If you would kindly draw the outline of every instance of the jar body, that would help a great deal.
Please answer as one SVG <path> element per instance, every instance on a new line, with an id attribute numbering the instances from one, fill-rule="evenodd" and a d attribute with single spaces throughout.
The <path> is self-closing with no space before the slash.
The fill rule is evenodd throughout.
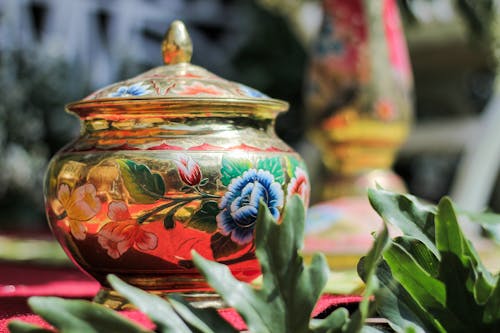
<path id="1" fill-rule="evenodd" d="M 83 270 L 106 286 L 106 275 L 111 273 L 140 288 L 165 292 L 196 292 L 210 290 L 192 263 L 190 251 L 195 250 L 206 258 L 226 264 L 237 278 L 243 281 L 251 281 L 261 273 L 254 251 L 255 208 L 262 198 L 276 218 L 280 219 L 289 196 L 300 194 L 306 207 L 309 199 L 309 181 L 301 158 L 274 134 L 273 120 L 238 114 L 237 109 L 232 116 L 208 113 L 203 116 L 191 117 L 180 114 L 166 117 L 157 115 L 89 117 L 82 120 L 83 129 L 80 137 L 62 150 L 52 159 L 46 176 L 45 189 L 46 210 L 50 226 L 69 257 Z"/>

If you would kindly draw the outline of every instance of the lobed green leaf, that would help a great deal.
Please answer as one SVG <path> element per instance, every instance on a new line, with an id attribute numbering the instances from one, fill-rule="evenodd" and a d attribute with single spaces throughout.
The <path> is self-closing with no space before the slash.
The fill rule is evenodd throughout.
<path id="1" fill-rule="evenodd" d="M 464 251 L 463 247 L 464 243 L 463 237 L 451 202 L 448 198 L 442 198 L 438 206 L 438 210 L 435 218 L 436 244 L 437 247 L 440 252 L 449 252 L 454 254 L 461 260 L 465 260 Z"/>
<path id="2" fill-rule="evenodd" d="M 497 278 L 496 284 L 494 289 L 485 305 L 485 308 L 483 317 L 483 321 L 487 324 L 491 325 L 497 332 L 500 331 L 500 278 Z"/>
<path id="3" fill-rule="evenodd" d="M 446 301 L 446 290 L 444 284 L 439 280 L 434 278 L 419 265 L 415 261 L 407 251 L 398 244 L 394 244 L 383 254 L 384 258 L 390 267 L 394 277 L 420 305 L 433 309 L 441 309 L 445 307 Z"/>
<path id="4" fill-rule="evenodd" d="M 237 333 L 238 331 L 219 315 L 216 309 L 210 308 L 199 309 L 194 307 L 188 302 L 180 296 L 175 294 L 168 297 L 169 302 L 177 313 L 195 332 L 206 333 Z"/>
<path id="5" fill-rule="evenodd" d="M 243 318 L 250 332 L 266 333 L 283 332 L 284 323 L 282 316 L 284 316 L 284 306 L 281 299 L 276 295 L 267 295 L 264 291 L 253 289 L 250 285 L 235 279 L 226 265 L 221 264 L 205 259 L 194 251 L 192 252 L 193 260 L 196 266 L 205 277 L 207 281 L 221 296 L 228 305 L 236 309 Z"/>
<path id="6" fill-rule="evenodd" d="M 31 297 L 28 302 L 33 311 L 41 316 L 61 333 L 89 333 L 110 332 L 133 333 L 153 333 L 145 329 L 117 314 L 116 312 L 101 305 L 81 300 L 67 300 L 55 297 Z"/>
<path id="7" fill-rule="evenodd" d="M 326 283 L 328 275 L 328 269 L 324 255 L 314 255 L 310 267 L 304 267 L 303 260 L 298 251 L 303 246 L 304 224 L 296 222 L 305 220 L 305 210 L 302 202 L 298 196 L 292 196 L 285 211 L 282 223 L 278 224 L 273 219 L 264 203 L 261 203 L 257 222 L 255 239 L 256 245 L 256 254 L 260 263 L 264 277 L 263 284 L 263 290 L 269 293 L 277 291 L 285 306 L 285 331 L 293 329 L 299 332 L 307 331 L 309 319 L 315 305 Z"/>
<path id="8" fill-rule="evenodd" d="M 191 333 L 190 329 L 176 313 L 170 304 L 158 296 L 151 294 L 140 289 L 127 284 L 114 275 L 109 275 L 107 278 L 113 289 L 129 300 L 133 304 L 139 308 L 144 313 L 156 324 L 161 332 L 166 333 Z"/>
<path id="9" fill-rule="evenodd" d="M 392 240 L 406 250 L 419 265 L 428 273 L 435 278 L 438 275 L 439 263 L 438 259 L 435 256 L 427 247 L 424 243 L 415 238 L 407 236 L 399 236 Z"/>
<path id="10" fill-rule="evenodd" d="M 377 272 L 377 277 L 381 287 L 375 291 L 375 300 L 377 311 L 384 317 L 390 319 L 390 325 L 396 332 L 403 332 L 406 327 L 413 326 L 426 332 L 444 332 L 444 330 L 435 317 L 413 299 L 411 295 L 393 278 L 390 268 L 384 260 L 378 267 Z"/>
<path id="11" fill-rule="evenodd" d="M 344 329 L 349 320 L 349 312 L 344 308 L 339 308 L 334 311 L 324 319 L 319 320 L 315 319 L 311 320 L 310 328 L 313 333 L 339 333 L 344 332 Z"/>
<path id="12" fill-rule="evenodd" d="M 8 327 L 10 333 L 54 333 L 54 331 L 52 330 L 48 330 L 41 327 L 17 320 L 16 320 L 9 322 Z"/>
<path id="13" fill-rule="evenodd" d="M 370 298 L 379 287 L 379 282 L 376 276 L 377 267 L 382 259 L 382 256 L 387 250 L 390 245 L 389 240 L 389 234 L 386 225 L 376 238 L 372 247 L 359 266 L 357 271 L 361 272 L 361 276 L 365 282 L 365 289 L 361 303 L 360 303 L 358 311 L 353 315 L 346 328 L 346 332 L 358 332 L 363 328 L 364 324 L 370 313 L 370 308 L 369 306 Z"/>
<path id="14" fill-rule="evenodd" d="M 416 198 L 410 195 L 403 195 L 394 193 L 380 189 L 369 189 L 368 194 L 369 200 L 372 206 L 383 219 L 388 223 L 397 227 L 406 235 L 417 239 L 424 243 L 435 256 L 439 259 L 439 252 L 435 244 L 435 238 L 434 221 L 435 211 L 429 207 L 421 204 Z"/>

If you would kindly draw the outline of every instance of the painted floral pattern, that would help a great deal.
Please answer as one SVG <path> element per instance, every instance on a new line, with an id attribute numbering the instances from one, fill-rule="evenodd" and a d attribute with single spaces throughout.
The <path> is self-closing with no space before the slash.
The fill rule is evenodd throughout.
<path id="1" fill-rule="evenodd" d="M 198 164 L 189 156 L 183 155 L 178 160 L 174 161 L 178 169 L 179 176 L 184 183 L 190 186 L 194 186 L 199 184 L 202 179 L 202 175 L 201 170 Z"/>
<path id="2" fill-rule="evenodd" d="M 257 90 L 242 84 L 239 85 L 239 90 L 241 91 L 242 95 L 255 98 L 268 98 L 270 97 Z"/>
<path id="3" fill-rule="evenodd" d="M 211 97 L 224 97 L 238 99 L 263 99 L 272 100 L 268 96 L 252 88 L 242 84 L 224 79 L 201 67 L 189 64 L 181 66 L 160 66 L 128 80 L 115 83 L 99 90 L 85 98 L 85 100 L 98 100 L 113 97 L 139 96 L 147 94 L 148 98 L 164 97 L 171 98 L 175 98 L 188 96 Z M 282 108 L 286 108 L 286 104 L 282 104 Z"/>
<path id="4" fill-rule="evenodd" d="M 214 85 L 199 83 L 201 82 L 195 82 L 189 85 L 180 85 L 176 88 L 171 91 L 181 96 L 223 96 L 225 93 L 225 91 Z"/>
<path id="5" fill-rule="evenodd" d="M 101 203 L 96 194 L 96 188 L 91 184 L 85 184 L 73 190 L 66 184 L 61 184 L 57 194 L 57 198 L 64 210 L 60 216 L 62 218 L 66 218 L 72 235 L 77 239 L 82 240 L 86 238 L 87 227 L 82 222 L 92 219 L 101 209 Z"/>
<path id="6" fill-rule="evenodd" d="M 140 250 L 145 251 L 152 250 L 156 248 L 158 244 L 158 237 L 153 233 L 144 231 L 141 225 L 136 222 L 131 216 L 125 203 L 114 201 L 108 205 L 108 216 L 111 221 L 103 226 L 98 233 L 98 242 L 107 252 L 110 257 L 117 259 L 131 248 L 135 247 Z"/>
<path id="7" fill-rule="evenodd" d="M 295 194 L 299 195 L 306 205 L 309 201 L 310 193 L 310 189 L 309 180 L 307 174 L 303 168 L 297 167 L 295 170 L 295 175 L 290 181 L 287 188 L 287 198 L 289 198 Z"/>
<path id="8" fill-rule="evenodd" d="M 233 179 L 219 205 L 221 211 L 217 216 L 217 225 L 223 235 L 230 235 L 232 240 L 239 244 L 245 244 L 250 242 L 253 238 L 253 233 L 257 217 L 260 199 L 263 199 L 274 218 L 278 219 L 280 215 L 280 210 L 283 206 L 284 200 L 284 194 L 280 184 L 274 180 L 274 176 L 268 171 L 262 170 L 251 169 L 246 171 L 239 177 Z"/>
<path id="9" fill-rule="evenodd" d="M 109 94 L 109 97 L 123 97 L 136 96 L 140 96 L 145 95 L 151 93 L 151 92 L 152 91 L 148 90 L 149 86 L 145 85 L 144 86 L 142 82 L 127 86 L 123 86 L 119 87 L 116 91 Z"/>
<path id="10" fill-rule="evenodd" d="M 243 249 L 252 250 L 251 244 L 253 240 L 260 202 L 264 202 L 275 219 L 279 220 L 287 200 L 293 195 L 299 195 L 306 205 L 309 199 L 309 180 L 302 163 L 295 158 L 275 156 L 254 160 L 223 155 L 218 178 L 204 177 L 203 166 L 191 155 L 177 153 L 167 164 L 168 168 L 160 170 L 130 159 L 113 159 L 100 161 L 98 165 L 101 169 L 89 168 L 85 178 L 88 183 L 74 188 L 64 183 L 58 188 L 57 199 L 59 209 L 53 209 L 59 219 L 66 222 L 75 240 L 95 239 L 110 259 L 118 259 L 131 250 L 147 253 L 167 246 L 175 249 L 175 245 L 161 243 L 168 233 L 186 232 L 191 235 L 190 241 L 197 242 L 198 236 L 208 242 L 206 246 L 216 260 L 229 257 Z M 106 195 L 99 195 L 96 185 L 102 191 Z M 101 212 L 101 206 L 107 206 L 106 212 Z M 175 252 L 168 254 L 177 259 Z M 118 197 L 112 190 L 120 192 Z"/>

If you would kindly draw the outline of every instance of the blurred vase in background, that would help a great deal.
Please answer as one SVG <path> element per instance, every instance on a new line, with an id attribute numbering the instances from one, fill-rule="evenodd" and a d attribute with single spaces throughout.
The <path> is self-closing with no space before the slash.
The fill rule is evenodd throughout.
<path id="1" fill-rule="evenodd" d="M 412 95 L 413 81 L 408 54 L 397 5 L 395 0 L 372 1 L 368 0 L 323 0 L 324 16 L 320 32 L 313 49 L 306 79 L 305 99 L 310 139 L 319 148 L 326 173 L 321 175 L 315 190 L 317 194 L 316 200 L 326 200 L 335 198 L 365 195 L 367 187 L 372 187 L 377 183 L 386 188 L 401 191 L 406 190 L 403 181 L 390 169 L 399 148 L 407 137 L 412 117 Z"/>

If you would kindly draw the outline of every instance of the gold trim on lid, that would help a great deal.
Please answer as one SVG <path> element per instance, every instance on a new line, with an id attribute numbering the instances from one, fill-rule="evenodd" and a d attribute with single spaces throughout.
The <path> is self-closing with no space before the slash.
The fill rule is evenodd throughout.
<path id="1" fill-rule="evenodd" d="M 162 49 L 163 59 L 164 63 L 168 65 L 182 63 L 189 63 L 191 59 L 193 50 L 192 43 L 189 35 L 184 23 L 178 20 L 173 21 L 165 35 L 162 44 Z"/>

